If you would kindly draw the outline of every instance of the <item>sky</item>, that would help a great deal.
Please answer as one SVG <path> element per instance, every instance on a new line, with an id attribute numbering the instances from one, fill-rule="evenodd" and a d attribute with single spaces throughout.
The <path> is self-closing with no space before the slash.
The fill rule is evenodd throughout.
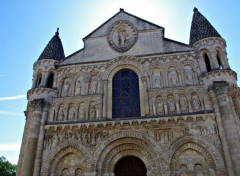
<path id="1" fill-rule="evenodd" d="M 60 37 L 64 47 L 65 55 L 67 56 L 83 47 L 82 39 L 118 12 L 121 7 L 127 12 L 165 28 L 165 37 L 184 43 L 188 44 L 192 17 L 193 13 L 193 8 L 196 7 L 211 23 L 220 34 L 227 41 L 227 49 L 230 67 L 240 75 L 239 64 L 240 66 L 240 25 L 239 21 L 240 15 L 240 0 L 144 0 L 52 0 L 43 0 L 39 1 L 25 0 L 20 1 L 8 0 L 1 2 L 0 19 L 1 26 L 0 29 L 0 119 L 0 156 L 4 156 L 11 162 L 17 164 L 20 149 L 25 121 L 24 111 L 26 110 L 27 104 L 26 94 L 32 85 L 33 65 L 37 60 L 44 48 L 55 33 L 57 28 L 60 28 Z"/>

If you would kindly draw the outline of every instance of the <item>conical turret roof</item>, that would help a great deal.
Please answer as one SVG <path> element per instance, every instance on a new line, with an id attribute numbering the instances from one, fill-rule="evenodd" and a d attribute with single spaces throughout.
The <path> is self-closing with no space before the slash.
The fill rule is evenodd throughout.
<path id="1" fill-rule="evenodd" d="M 190 36 L 190 45 L 191 45 L 200 40 L 204 38 L 211 37 L 220 37 L 221 39 L 221 36 L 211 24 L 198 10 L 197 8 L 194 8 L 194 13 L 192 21 Z"/>
<path id="2" fill-rule="evenodd" d="M 57 29 L 57 32 L 55 34 L 49 42 L 41 54 L 38 60 L 47 59 L 48 59 L 59 60 L 57 61 L 64 59 L 65 57 L 63 46 L 61 40 L 59 36 L 59 32 L 58 31 L 60 29 Z"/>

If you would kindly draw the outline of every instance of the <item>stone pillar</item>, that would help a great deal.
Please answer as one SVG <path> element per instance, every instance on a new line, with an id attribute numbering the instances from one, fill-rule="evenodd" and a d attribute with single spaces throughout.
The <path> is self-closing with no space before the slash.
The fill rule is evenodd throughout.
<path id="1" fill-rule="evenodd" d="M 200 69 L 201 73 L 206 73 L 207 71 L 205 62 L 203 58 L 204 57 L 200 57 L 198 60 L 198 62 Z"/>
<path id="2" fill-rule="evenodd" d="M 107 116 L 107 106 L 108 92 L 108 80 L 104 80 L 103 82 L 104 86 L 103 99 L 103 118 L 106 118 Z"/>
<path id="3" fill-rule="evenodd" d="M 43 111 L 42 116 L 40 129 L 38 141 L 36 153 L 36 157 L 34 167 L 34 171 L 33 176 L 38 176 L 40 175 L 40 171 L 41 167 L 42 157 L 44 141 L 44 135 L 45 131 L 44 129 L 48 116 L 48 112 L 50 104 L 48 103 L 44 103 Z"/>
<path id="4" fill-rule="evenodd" d="M 218 83 L 214 83 L 213 88 L 214 92 L 215 92 L 219 108 L 220 115 L 222 120 L 223 127 L 226 135 L 226 142 L 229 149 L 229 153 L 231 158 L 233 170 L 235 174 L 234 174 L 229 170 L 231 170 L 228 165 L 227 168 L 228 166 L 229 175 L 235 175 L 237 176 L 240 172 L 240 143 L 237 132 L 236 126 L 234 122 L 234 118 L 232 108 L 231 110 L 230 100 L 228 95 L 229 89 L 229 84 L 226 82 L 216 82 Z"/>
<path id="5" fill-rule="evenodd" d="M 29 114 L 30 113 L 26 113 L 30 110 L 28 108 L 26 112 L 25 110 L 24 112 L 26 119 L 24 130 L 22 141 L 21 149 L 20 151 L 18 164 L 17 171 L 16 175 L 18 176 L 22 176 L 22 168 L 24 155 L 26 154 L 26 150 L 25 148 L 27 141 L 27 132 L 29 128 L 29 124 L 30 118 L 28 118 Z"/>
<path id="6" fill-rule="evenodd" d="M 211 61 L 211 66 L 212 70 L 220 69 L 219 68 L 219 66 L 216 55 L 217 55 L 216 51 L 214 50 L 212 50 L 210 51 L 211 55 L 210 61 L 211 59 L 210 63 Z"/>
<path id="7" fill-rule="evenodd" d="M 149 115 L 150 114 L 149 107 L 149 100 L 147 90 L 147 79 L 144 75 L 142 78 L 143 89 L 144 95 L 144 99 L 143 97 L 145 104 L 145 111 L 146 115 Z"/>
<path id="8" fill-rule="evenodd" d="M 223 149 L 224 156 L 226 163 L 226 165 L 228 173 L 229 176 L 234 176 L 234 174 L 232 166 L 232 161 L 230 155 L 229 149 L 225 132 L 223 125 L 223 124 L 219 108 L 216 95 L 215 94 L 212 89 L 211 91 L 210 89 L 210 94 L 213 105 L 214 111 L 215 109 L 216 116 L 216 120 L 219 131 L 219 134 L 220 136 Z"/>
<path id="9" fill-rule="evenodd" d="M 27 152 L 24 157 L 23 162 L 22 172 L 22 176 L 32 176 L 33 174 L 34 163 L 36 154 L 38 139 L 39 135 L 39 131 L 41 122 L 42 114 L 43 99 L 35 99 L 37 100 L 33 100 L 30 105 L 32 108 L 32 116 L 27 118 L 31 118 L 30 120 L 28 133 L 26 146 L 25 151 Z"/>

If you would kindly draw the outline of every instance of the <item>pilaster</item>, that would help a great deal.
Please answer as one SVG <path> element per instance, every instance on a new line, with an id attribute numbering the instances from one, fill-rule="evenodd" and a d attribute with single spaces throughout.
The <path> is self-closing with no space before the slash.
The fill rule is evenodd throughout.
<path id="1" fill-rule="evenodd" d="M 238 138 L 236 126 L 234 122 L 234 115 L 232 110 L 231 107 L 230 99 L 228 95 L 229 91 L 229 84 L 226 82 L 215 82 L 213 85 L 213 91 L 215 92 L 219 108 L 219 112 L 221 117 L 224 130 L 226 135 L 226 139 L 227 145 L 229 149 L 229 153 L 231 158 L 233 170 L 235 174 L 231 173 L 228 174 L 230 175 L 238 175 L 240 172 L 240 147 L 239 149 L 240 143 L 239 138 Z M 226 158 L 227 160 L 227 156 L 225 156 Z M 230 168 L 228 168 L 229 172 Z"/>
<path id="2" fill-rule="evenodd" d="M 27 135 L 26 147 L 25 149 L 27 152 L 24 157 L 23 162 L 22 172 L 22 176 L 32 176 L 33 174 L 34 163 L 36 155 L 36 150 L 38 141 L 40 125 L 41 124 L 42 112 L 43 105 L 44 101 L 43 99 L 36 99 L 31 102 L 30 105 L 32 109 L 31 117 L 27 117 L 30 118 L 29 129 Z"/>

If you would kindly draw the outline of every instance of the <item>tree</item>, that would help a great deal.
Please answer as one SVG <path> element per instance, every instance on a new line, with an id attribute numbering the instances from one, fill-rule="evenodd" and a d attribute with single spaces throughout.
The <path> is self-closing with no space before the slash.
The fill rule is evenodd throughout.
<path id="1" fill-rule="evenodd" d="M 14 176 L 16 175 L 16 171 L 17 165 L 12 164 L 8 161 L 7 160 L 6 158 L 2 156 L 1 158 L 0 156 L 0 176 Z"/>

